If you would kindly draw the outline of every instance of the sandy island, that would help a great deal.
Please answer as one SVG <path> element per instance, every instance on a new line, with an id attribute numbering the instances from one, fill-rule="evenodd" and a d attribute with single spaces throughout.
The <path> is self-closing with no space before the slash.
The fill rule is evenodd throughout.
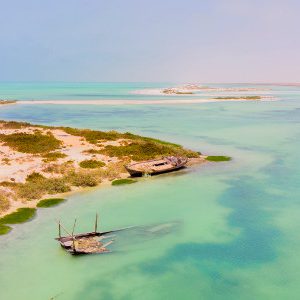
<path id="1" fill-rule="evenodd" d="M 106 132 L 90 130 L 81 130 L 72 128 L 40 126 L 17 122 L 0 121 L 0 216 L 4 216 L 22 207 L 36 207 L 39 200 L 46 198 L 52 198 L 67 192 L 80 191 L 84 188 L 110 183 L 116 179 L 129 177 L 123 164 L 169 155 L 177 155 L 189 157 L 192 163 L 205 163 L 206 157 L 196 152 L 186 149 L 178 145 L 154 139 L 142 137 L 128 133 L 119 133 L 114 131 Z"/>
<path id="2" fill-rule="evenodd" d="M 235 93 L 239 92 L 246 93 L 252 92 L 258 93 L 256 92 L 264 93 L 270 91 L 270 89 L 255 88 L 243 87 L 232 88 L 228 87 L 213 87 L 196 84 L 186 84 L 178 86 L 165 88 L 156 89 L 158 88 L 137 90 L 132 92 L 133 94 L 146 95 L 157 95 L 174 96 L 179 95 L 177 96 L 192 95 L 198 94 L 205 95 L 203 92 L 226 92 Z"/>

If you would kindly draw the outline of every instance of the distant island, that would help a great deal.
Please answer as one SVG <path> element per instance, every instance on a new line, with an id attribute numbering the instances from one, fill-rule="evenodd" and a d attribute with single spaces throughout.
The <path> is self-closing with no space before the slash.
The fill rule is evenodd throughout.
<path id="1" fill-rule="evenodd" d="M 225 161 L 231 158 L 219 156 L 206 156 L 194 151 L 184 148 L 180 145 L 152 138 L 136 135 L 128 132 L 124 133 L 113 131 L 101 131 L 86 129 L 79 129 L 67 127 L 52 127 L 12 121 L 0 121 L 0 217 L 0 234 L 7 233 L 10 229 L 9 224 L 18 223 L 19 217 L 23 220 L 25 216 L 30 217 L 37 207 L 47 207 L 64 200 L 56 197 L 62 194 L 73 191 L 78 191 L 86 187 L 94 187 L 101 183 L 116 185 L 135 182 L 129 175 L 124 167 L 125 164 L 167 156 L 179 156 L 189 158 L 192 163 L 203 163 L 207 161 Z"/>
<path id="2" fill-rule="evenodd" d="M 133 92 L 134 94 L 149 95 L 167 95 L 165 96 L 172 95 L 200 95 L 204 92 L 217 92 L 215 93 L 222 92 L 235 93 L 242 92 L 240 93 L 248 92 L 246 93 L 253 92 L 253 93 L 270 91 L 270 89 L 249 87 L 213 87 L 204 85 L 196 84 L 184 84 L 179 86 L 163 88 L 159 89 L 150 89 L 138 90 Z M 235 95 L 235 96 L 228 98 L 229 99 L 237 98 L 241 99 L 243 96 L 239 97 Z M 249 97 L 255 97 L 254 95 Z M 262 95 L 261 98 L 265 98 Z M 246 100 L 251 100 L 250 98 Z M 213 98 L 216 100 L 217 98 Z"/>
<path id="3" fill-rule="evenodd" d="M 0 105 L 14 104 L 18 101 L 16 100 L 6 100 L 0 99 Z"/>
<path id="4" fill-rule="evenodd" d="M 264 98 L 261 96 L 225 96 L 223 97 L 216 97 L 213 99 L 220 100 L 261 100 Z"/>

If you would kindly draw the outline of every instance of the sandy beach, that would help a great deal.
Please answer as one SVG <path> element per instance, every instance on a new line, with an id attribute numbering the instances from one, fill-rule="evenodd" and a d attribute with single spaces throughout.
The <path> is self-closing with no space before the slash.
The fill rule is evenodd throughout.
<path id="1" fill-rule="evenodd" d="M 71 160 L 74 164 L 74 168 L 78 170 L 80 161 L 95 159 L 103 162 L 107 165 L 119 162 L 118 158 L 100 154 L 92 154 L 87 151 L 100 149 L 96 145 L 83 141 L 81 137 L 75 136 L 68 134 L 62 130 L 56 129 L 51 131 L 54 137 L 62 143 L 62 147 L 60 150 L 66 157 L 59 158 L 54 162 L 45 162 L 41 156 L 35 154 L 25 153 L 14 150 L 0 142 L 0 165 L 1 169 L 0 176 L 0 182 L 4 182 L 25 183 L 27 176 L 35 172 L 38 173 L 47 178 L 58 178 L 62 177 L 62 174 L 49 173 L 46 169 L 50 166 L 55 166 L 62 165 Z M 0 212 L 0 216 L 5 215 L 21 207 L 35 207 L 39 199 L 34 199 L 27 201 L 13 197 L 10 197 L 10 207 L 6 211 Z M 32 127 L 17 129 L 5 129 L 0 127 L 0 135 L 3 134 L 8 135 L 20 133 L 33 134 L 38 128 Z M 122 140 L 117 141 L 108 141 L 102 143 L 103 147 L 110 145 L 119 146 Z M 6 186 L 0 186 L 0 192 L 10 194 L 11 192 L 10 188 Z M 117 178 L 124 178 L 128 177 L 127 172 L 119 172 Z M 104 178 L 101 183 L 106 184 L 110 182 L 107 178 Z M 50 130 L 43 129 L 39 129 L 44 135 Z M 83 190 L 74 186 L 72 189 L 74 191 Z M 46 195 L 52 197 L 58 196 L 54 194 L 55 195 Z"/>

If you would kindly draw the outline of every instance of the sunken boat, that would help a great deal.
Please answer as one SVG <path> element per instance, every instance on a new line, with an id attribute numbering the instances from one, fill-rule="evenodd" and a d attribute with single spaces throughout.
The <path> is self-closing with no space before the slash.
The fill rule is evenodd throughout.
<path id="1" fill-rule="evenodd" d="M 109 245 L 113 243 L 114 240 L 106 240 L 112 236 L 109 234 L 129 228 L 130 227 L 107 231 L 101 232 L 97 231 L 98 221 L 98 214 L 96 217 L 94 231 L 85 233 L 75 234 L 74 235 L 74 231 L 76 223 L 76 218 L 74 223 L 72 232 L 71 233 L 62 225 L 60 221 L 58 222 L 59 236 L 56 240 L 60 243 L 61 247 L 71 254 L 73 255 L 92 254 L 100 254 L 112 252 L 108 248 Z M 62 237 L 61 233 L 62 229 L 67 235 Z"/>
<path id="2" fill-rule="evenodd" d="M 135 177 L 139 177 L 145 175 L 153 175 L 160 174 L 177 170 L 184 168 L 188 161 L 188 159 L 183 157 L 168 156 L 160 159 L 149 160 L 125 165 L 126 170 L 128 171 L 131 176 Z"/>

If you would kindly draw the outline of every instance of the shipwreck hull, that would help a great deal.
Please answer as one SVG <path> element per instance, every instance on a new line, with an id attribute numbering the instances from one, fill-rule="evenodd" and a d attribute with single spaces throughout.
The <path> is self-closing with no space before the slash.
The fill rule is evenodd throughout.
<path id="1" fill-rule="evenodd" d="M 133 177 L 140 177 L 144 175 L 156 175 L 164 173 L 166 173 L 178 170 L 184 168 L 188 161 L 188 159 L 186 158 L 173 158 L 165 157 L 167 158 L 145 161 L 141 162 L 127 165 L 125 165 L 125 167 L 129 174 Z"/>
<path id="2" fill-rule="evenodd" d="M 159 171 L 147 172 L 139 171 L 125 167 L 129 174 L 133 177 L 141 177 L 147 174 L 153 176 L 165 173 L 167 173 L 179 170 L 187 167 L 185 165 L 181 165 L 183 166 L 180 166 L 164 170 Z"/>

